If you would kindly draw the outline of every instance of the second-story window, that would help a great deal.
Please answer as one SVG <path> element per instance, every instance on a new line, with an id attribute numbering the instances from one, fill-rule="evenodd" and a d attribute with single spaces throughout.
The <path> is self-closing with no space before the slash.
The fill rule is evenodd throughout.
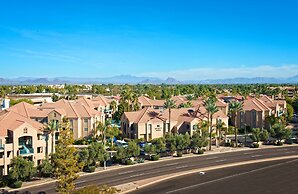
<path id="1" fill-rule="evenodd" d="M 26 128 L 24 128 L 23 133 L 28 133 L 28 129 Z"/>
<path id="2" fill-rule="evenodd" d="M 84 119 L 84 131 L 88 132 L 88 119 Z"/>
<path id="3" fill-rule="evenodd" d="M 57 116 L 55 112 L 54 115 L 55 118 Z"/>

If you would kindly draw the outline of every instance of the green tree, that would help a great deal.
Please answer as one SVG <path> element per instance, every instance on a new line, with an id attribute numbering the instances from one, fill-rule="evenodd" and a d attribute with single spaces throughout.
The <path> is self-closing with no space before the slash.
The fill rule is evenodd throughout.
<path id="1" fill-rule="evenodd" d="M 171 109 L 175 108 L 176 106 L 175 101 L 171 99 L 167 99 L 164 104 L 164 108 L 167 109 L 168 109 L 169 116 L 168 120 L 169 118 L 169 131 L 172 132 L 171 127 Z"/>
<path id="2" fill-rule="evenodd" d="M 290 129 L 286 128 L 284 124 L 280 123 L 276 123 L 278 124 L 273 125 L 271 131 L 270 130 L 270 135 L 275 138 L 280 142 L 284 139 L 288 139 L 291 135 L 292 133 Z"/>
<path id="3" fill-rule="evenodd" d="M 263 141 L 267 141 L 269 138 L 269 134 L 268 130 L 264 129 L 261 131 L 260 138 L 260 140 Z"/>
<path id="4" fill-rule="evenodd" d="M 77 150 L 73 145 L 74 142 L 73 135 L 72 131 L 70 129 L 69 125 L 70 125 L 68 121 L 64 121 L 60 127 L 59 132 L 60 132 L 57 146 L 56 147 L 56 151 L 52 156 L 52 160 L 54 171 L 54 176 L 58 178 L 57 185 L 57 191 L 60 193 L 69 193 L 75 189 L 75 185 L 74 182 L 78 177 L 77 173 L 79 172 L 83 165 L 82 163 L 78 163 L 78 154 Z"/>
<path id="5" fill-rule="evenodd" d="M 253 141 L 257 141 L 255 142 L 259 143 L 261 136 L 261 132 L 260 128 L 254 128 L 253 127 L 252 132 L 251 139 L 252 137 Z"/>
<path id="6" fill-rule="evenodd" d="M 217 133 L 216 138 L 216 146 L 219 147 L 219 143 L 221 138 L 222 138 L 222 133 L 224 130 L 225 134 L 225 141 L 226 139 L 226 134 L 227 136 L 226 131 L 226 126 L 224 122 L 220 119 L 217 119 L 216 126 L 216 135 Z"/>
<path id="7" fill-rule="evenodd" d="M 46 160 L 43 160 L 41 164 L 37 166 L 37 168 L 38 172 L 41 177 L 51 177 L 53 173 L 53 169 L 52 165 L 48 159 L 44 159 Z"/>
<path id="8" fill-rule="evenodd" d="M 131 157 L 135 157 L 140 155 L 140 148 L 135 141 L 130 141 L 129 143 L 128 141 L 128 146 L 126 148 L 128 158 Z"/>
<path id="9" fill-rule="evenodd" d="M 233 101 L 231 103 L 230 101 L 229 107 L 229 111 L 230 117 L 231 115 L 234 119 L 234 124 L 235 130 L 234 128 L 235 142 L 235 147 L 238 147 L 238 137 L 237 137 L 238 135 L 237 120 L 238 117 L 240 112 L 243 111 L 243 102 Z"/>
<path id="10" fill-rule="evenodd" d="M 292 105 L 287 103 L 286 107 L 287 109 L 287 120 L 290 121 L 292 120 L 294 112 L 293 106 Z"/>
<path id="11" fill-rule="evenodd" d="M 144 148 L 144 151 L 149 154 L 150 158 L 152 156 L 150 155 L 155 155 L 157 153 L 156 146 L 157 145 L 151 144 L 146 144 Z"/>
<path id="12" fill-rule="evenodd" d="M 209 150 L 211 150 L 212 142 L 212 130 L 213 132 L 212 126 L 213 116 L 218 110 L 218 109 L 215 103 L 216 102 L 216 98 L 210 97 L 209 97 L 205 100 L 204 100 L 203 104 L 207 112 L 208 117 L 207 115 L 209 126 Z"/>
<path id="13" fill-rule="evenodd" d="M 191 147 L 194 149 L 199 149 L 203 147 L 206 147 L 208 144 L 208 135 L 209 135 L 207 131 L 204 130 L 201 134 L 199 132 L 195 132 L 192 137 L 191 142 Z"/>
<path id="14" fill-rule="evenodd" d="M 156 147 L 156 149 L 157 153 L 162 153 L 160 152 L 166 151 L 166 145 L 165 138 L 163 137 L 159 137 L 161 138 L 157 138 L 152 140 L 152 145 L 153 143 Z"/>
<path id="15" fill-rule="evenodd" d="M 20 156 L 16 156 L 18 157 L 14 157 L 11 161 L 11 167 L 9 171 L 9 178 L 15 181 L 29 181 L 36 173 L 36 169 L 34 166 L 34 162 L 24 158 Z"/>
<path id="16" fill-rule="evenodd" d="M 25 98 L 21 99 L 19 99 L 17 100 L 11 99 L 10 102 L 10 106 L 15 106 L 13 105 L 17 104 L 21 102 L 25 102 L 33 105 L 34 104 L 32 100 Z"/>

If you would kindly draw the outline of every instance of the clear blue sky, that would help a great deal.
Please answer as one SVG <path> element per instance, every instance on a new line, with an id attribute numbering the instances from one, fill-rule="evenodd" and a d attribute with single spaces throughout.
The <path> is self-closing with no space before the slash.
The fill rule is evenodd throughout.
<path id="1" fill-rule="evenodd" d="M 298 1 L 294 0 L 262 0 L 195 0 L 191 1 L 159 0 L 137 0 L 133 1 L 113 0 L 50 0 L 46 1 L 20 0 L 3 0 L 0 4 L 0 76 L 6 78 L 23 76 L 34 77 L 52 77 L 63 76 L 86 77 L 100 77 L 127 74 L 141 76 L 154 76 L 164 78 L 170 76 L 181 80 L 194 79 L 219 78 L 244 76 L 248 77 L 257 76 L 272 76 L 285 77 L 298 74 Z"/>

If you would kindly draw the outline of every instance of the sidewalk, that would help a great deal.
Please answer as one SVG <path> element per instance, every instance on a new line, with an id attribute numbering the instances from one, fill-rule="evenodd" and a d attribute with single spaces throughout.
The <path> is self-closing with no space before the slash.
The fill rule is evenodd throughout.
<path id="1" fill-rule="evenodd" d="M 245 151 L 250 151 L 262 149 L 271 149 L 285 147 L 283 148 L 298 146 L 298 144 L 293 144 L 291 145 L 276 146 L 272 145 L 260 145 L 260 148 L 251 148 L 245 147 L 241 148 L 223 147 L 216 148 L 216 146 L 212 147 L 212 151 L 208 151 L 204 152 L 205 153 L 201 155 L 195 154 L 189 153 L 191 154 L 184 154 L 183 157 L 175 157 L 171 156 L 165 157 L 160 158 L 158 161 L 151 161 L 145 160 L 144 163 L 133 164 L 134 167 L 140 165 L 145 165 L 160 162 L 171 160 L 176 160 L 193 157 L 199 157 L 207 155 L 211 155 L 215 154 L 232 152 Z M 132 167 L 132 166 L 133 165 L 120 165 L 118 164 L 108 167 L 105 171 L 102 166 L 98 168 L 92 173 L 79 172 L 78 175 L 81 177 L 85 176 L 94 175 L 95 173 L 99 173 L 121 169 Z M 56 182 L 56 179 L 50 178 L 40 178 L 42 179 L 28 182 L 23 182 L 23 185 L 21 189 L 24 189 L 36 186 L 40 186 L 42 185 Z M 20 190 L 18 189 L 13 189 L 8 187 L 5 187 L 0 189 L 4 189 L 7 191 L 11 191 Z"/>

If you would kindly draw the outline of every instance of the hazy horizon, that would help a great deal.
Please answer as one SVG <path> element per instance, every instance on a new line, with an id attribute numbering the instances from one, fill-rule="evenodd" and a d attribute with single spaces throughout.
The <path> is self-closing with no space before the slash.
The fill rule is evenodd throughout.
<path id="1" fill-rule="evenodd" d="M 208 1 L 190 1 L 186 4 L 181 1 L 113 1 L 105 2 L 90 0 L 84 1 L 78 0 L 69 2 L 55 0 L 42 2 L 35 0 L 25 1 L 14 0 L 1 3 L 0 12 L 0 78 L 30 77 L 41 78 L 69 77 L 98 78 L 125 75 L 165 78 L 172 77 L 178 80 L 193 80 L 264 77 L 284 78 L 298 75 L 298 28 L 296 24 L 298 14 L 295 9 L 298 3 L 290 0 L 269 2 L 228 0 L 223 2 L 218 0 Z"/>

